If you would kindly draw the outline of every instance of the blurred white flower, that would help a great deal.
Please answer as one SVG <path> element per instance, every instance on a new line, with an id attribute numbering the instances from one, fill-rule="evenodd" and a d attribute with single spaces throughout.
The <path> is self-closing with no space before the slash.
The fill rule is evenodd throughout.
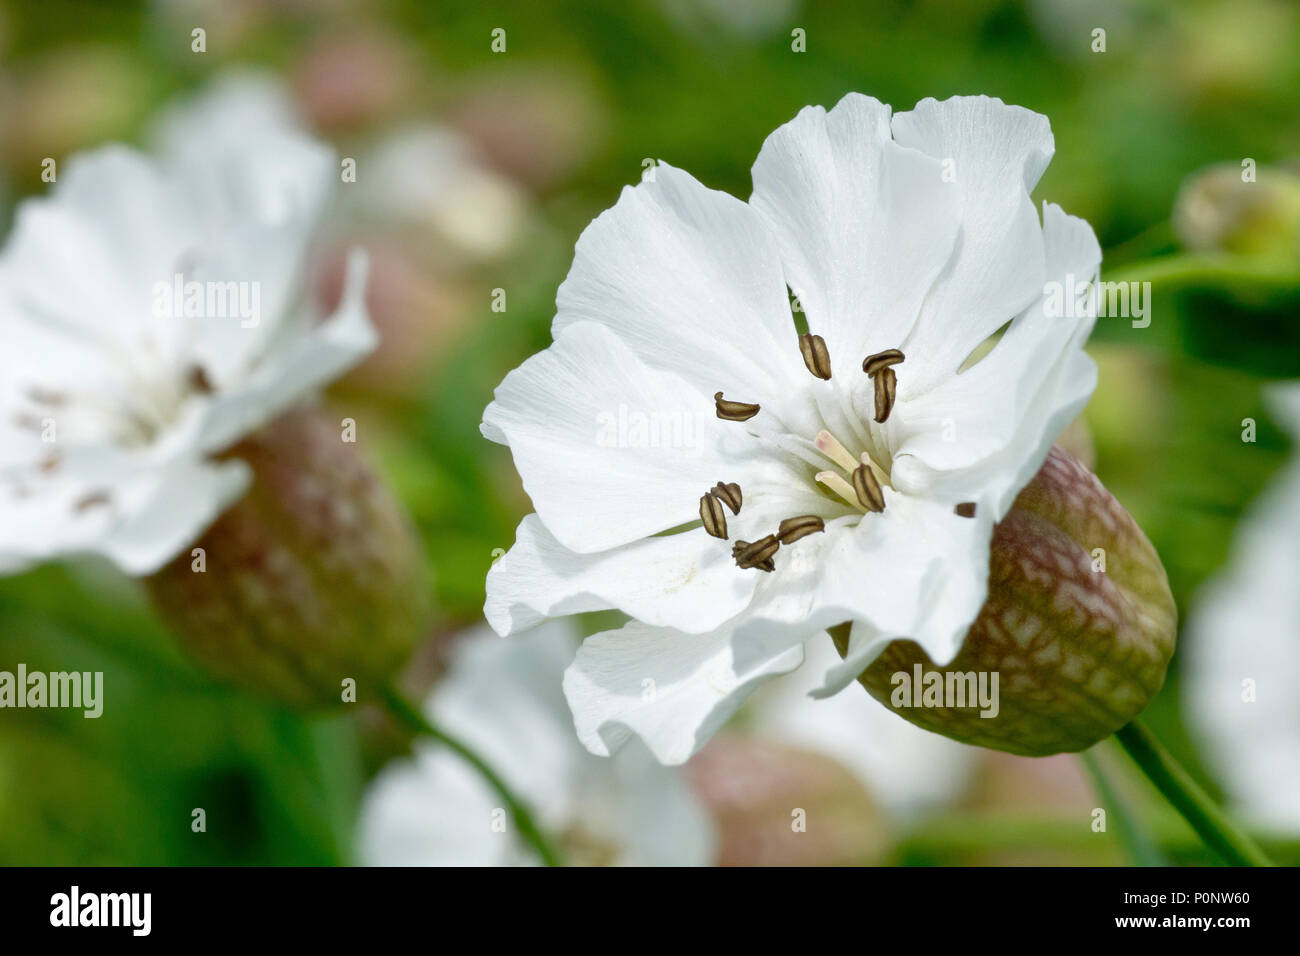
<path id="1" fill-rule="evenodd" d="M 333 315 L 320 319 L 305 300 L 302 270 L 310 239 L 339 178 L 332 150 L 297 131 L 271 87 L 242 76 L 171 112 L 154 133 L 160 148 L 155 158 L 116 144 L 73 157 L 61 169 L 49 197 L 24 201 L 0 258 L 0 324 L 7 346 L 0 354 L 0 572 L 71 554 L 104 554 L 129 574 L 150 574 L 188 545 L 246 489 L 251 476 L 242 462 L 212 458 L 348 368 L 373 348 L 376 340 L 363 306 L 365 258 L 354 254 L 343 299 Z"/>
<path id="2" fill-rule="evenodd" d="M 1259 825 L 1290 833 L 1300 833 L 1300 694 L 1300 595 L 1295 573 L 1300 564 L 1300 452 L 1294 455 L 1237 527 L 1229 566 L 1205 586 L 1188 618 L 1183 647 L 1184 678 L 1182 699 L 1188 724 L 1204 745 L 1204 754 L 1220 785 L 1239 811 Z M 1273 389 L 1269 397 L 1276 416 L 1300 447 L 1300 382 Z"/>
<path id="3" fill-rule="evenodd" d="M 914 726 L 870 697 L 857 682 L 814 707 L 808 705 L 807 695 L 817 690 L 817 677 L 841 661 L 829 636 L 819 635 L 805 643 L 805 665 L 787 679 L 766 684 L 754 696 L 746 726 L 753 734 L 831 757 L 855 775 L 881 807 L 899 819 L 955 803 L 971 785 L 980 750 Z"/>
<path id="4" fill-rule="evenodd" d="M 983 96 L 925 101 L 898 116 L 874 99 L 851 93 L 831 111 L 809 107 L 767 139 L 753 169 L 755 189 L 749 204 L 707 188 L 684 172 L 660 163 L 585 230 L 559 294 L 553 345 L 507 376 L 484 415 L 483 434 L 508 446 L 537 512 L 520 525 L 515 546 L 488 574 L 486 616 L 498 633 L 509 634 L 552 616 L 613 607 L 635 620 L 586 640 L 564 681 L 580 737 L 594 753 L 609 754 L 635 734 L 664 762 L 680 763 L 703 744 L 759 683 L 800 666 L 803 642 L 829 626 L 853 622 L 847 659 L 817 676 L 818 695 L 846 687 L 894 638 L 912 638 L 940 665 L 953 659 L 987 595 L 991 531 L 1042 464 L 1054 438 L 1085 404 L 1095 384 L 1095 367 L 1081 349 L 1095 319 L 1086 303 L 1053 301 L 1053 292 L 1084 287 L 1097 274 L 1101 253 L 1089 225 L 1046 203 L 1041 223 L 1029 195 L 1054 151 L 1046 118 Z M 811 332 L 797 334 L 788 289 L 795 293 Z M 966 369 L 971 353 L 1006 325 L 998 344 Z"/>
<path id="5" fill-rule="evenodd" d="M 578 638 L 567 622 L 556 622 L 517 640 L 503 641 L 485 628 L 464 637 L 455 650 L 450 671 L 425 703 L 432 719 L 478 752 L 530 806 L 541 827 L 560 842 L 569 863 L 595 865 L 705 865 L 713 861 L 714 841 L 710 822 L 678 772 L 658 765 L 643 747 L 628 747 L 612 761 L 593 757 L 578 744 L 559 685 Z M 513 833 L 514 826 L 496 794 L 464 760 L 435 744 L 418 743 L 415 757 L 394 762 L 378 775 L 364 801 L 359 831 L 361 861 L 368 865 L 525 865 L 536 858 Z"/>

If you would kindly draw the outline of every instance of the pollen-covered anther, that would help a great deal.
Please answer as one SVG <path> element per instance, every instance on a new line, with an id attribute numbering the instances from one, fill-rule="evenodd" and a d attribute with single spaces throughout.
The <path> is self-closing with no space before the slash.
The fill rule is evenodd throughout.
<path id="1" fill-rule="evenodd" d="M 754 417 L 760 410 L 760 405 L 727 400 L 723 398 L 723 392 L 719 391 L 715 395 L 716 416 L 721 420 L 742 422 Z"/>
<path id="2" fill-rule="evenodd" d="M 758 568 L 768 571 L 774 570 L 773 557 L 781 545 L 776 536 L 770 534 L 755 542 L 737 541 L 733 548 L 733 557 L 739 567 L 743 569 Z"/>
<path id="3" fill-rule="evenodd" d="M 871 467 L 866 464 L 862 464 L 852 473 L 852 485 L 856 496 L 860 504 L 869 511 L 881 513 L 886 505 L 881 487 Z"/>
<path id="4" fill-rule="evenodd" d="M 875 422 L 882 424 L 886 422 L 891 412 L 895 402 L 897 382 L 896 375 L 892 368 L 885 367 L 873 376 L 875 389 L 874 393 L 875 407 Z"/>
<path id="5" fill-rule="evenodd" d="M 787 518 L 781 521 L 776 535 L 782 545 L 788 545 L 808 535 L 824 531 L 825 527 L 823 519 L 813 514 Z"/>
<path id="6" fill-rule="evenodd" d="M 805 365 L 814 376 L 827 381 L 832 377 L 829 353 L 824 340 L 820 335 L 805 333 L 799 337 L 799 346 Z"/>
<path id="7" fill-rule="evenodd" d="M 738 515 L 741 509 L 743 498 L 741 488 L 737 483 L 726 483 L 719 481 L 709 493 L 728 506 L 734 515 Z"/>
<path id="8" fill-rule="evenodd" d="M 707 493 L 700 498 L 699 512 L 705 531 L 711 536 L 722 539 L 727 539 L 727 525 L 722 503 L 711 493 Z"/>
<path id="9" fill-rule="evenodd" d="M 864 359 L 862 369 L 868 376 L 873 377 L 879 372 L 888 367 L 902 363 L 905 359 L 904 353 L 897 349 L 889 349 L 871 355 Z"/>

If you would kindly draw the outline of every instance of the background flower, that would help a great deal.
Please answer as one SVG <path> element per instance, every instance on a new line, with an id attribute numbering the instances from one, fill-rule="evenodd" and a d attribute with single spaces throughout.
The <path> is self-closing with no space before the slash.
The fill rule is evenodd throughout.
<path id="1" fill-rule="evenodd" d="M 505 641 L 483 628 L 460 639 L 447 674 L 425 704 L 432 718 L 499 768 L 510 786 L 528 802 L 540 825 L 555 835 L 570 863 L 592 865 L 703 865 L 713 862 L 713 836 L 709 818 L 678 772 L 659 766 L 643 748 L 630 747 L 612 761 L 587 754 L 574 737 L 567 705 L 560 691 L 560 679 L 576 645 L 576 635 L 567 624 L 553 622 L 516 641 Z M 368 865 L 523 865 L 536 857 L 512 832 L 514 826 L 497 796 L 462 759 L 437 745 L 417 743 L 415 755 L 383 769 L 365 798 L 360 825 L 360 857 Z"/>
<path id="2" fill-rule="evenodd" d="M 190 543 L 248 487 L 249 471 L 239 460 L 215 462 L 215 455 L 335 377 L 366 354 L 376 342 L 363 306 L 365 258 L 355 256 L 339 309 L 322 319 L 304 298 L 303 272 L 308 245 L 333 189 L 336 174 L 331 150 L 298 132 L 269 89 L 241 77 L 164 118 L 155 133 L 161 144 L 157 160 L 115 145 L 72 158 L 47 199 L 32 200 L 18 208 L 13 232 L 0 256 L 0 319 L 13 345 L 0 360 L 0 443 L 5 446 L 0 496 L 0 569 L 11 570 L 66 554 L 103 553 L 130 574 L 150 574 Z"/>
<path id="3" fill-rule="evenodd" d="M 1236 530 L 1230 564 L 1203 588 L 1188 622 L 1186 709 L 1188 723 L 1206 746 L 1206 757 L 1220 786 L 1243 816 L 1261 825 L 1292 835 L 1300 831 L 1300 703 L 1293 689 L 1300 683 L 1300 599 L 1295 588 L 1295 572 L 1300 563 L 1300 456 L 1293 455 Z M 1300 441 L 1300 383 L 1273 389 L 1271 407 L 1294 441 Z"/>

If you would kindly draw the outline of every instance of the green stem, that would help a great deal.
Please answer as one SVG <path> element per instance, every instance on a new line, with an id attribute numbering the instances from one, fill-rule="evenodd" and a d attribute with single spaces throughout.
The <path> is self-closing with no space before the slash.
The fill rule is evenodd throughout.
<path id="1" fill-rule="evenodd" d="M 1230 254 L 1176 254 L 1126 264 L 1106 271 L 1102 279 L 1114 282 L 1149 281 L 1155 284 L 1177 286 L 1195 283 L 1224 286 L 1258 286 L 1278 288 L 1292 288 L 1300 284 L 1300 268 L 1290 261 Z"/>
<path id="2" fill-rule="evenodd" d="M 1079 753 L 1080 759 L 1093 783 L 1094 789 L 1105 807 L 1109 807 L 1119 842 L 1124 846 L 1133 863 L 1139 866 L 1164 866 L 1166 862 L 1146 837 L 1127 803 L 1112 785 L 1097 755 L 1091 749 Z"/>
<path id="3" fill-rule="evenodd" d="M 453 751 L 473 767 L 501 797 L 522 837 L 533 847 L 546 866 L 563 866 L 562 860 L 556 849 L 544 835 L 523 803 L 517 799 L 508 785 L 483 759 L 466 745 L 436 726 L 415 706 L 393 687 L 384 689 L 384 700 L 390 714 L 415 733 L 433 738 Z"/>
<path id="4" fill-rule="evenodd" d="M 1240 866 L 1273 866 L 1272 862 L 1253 839 L 1236 827 L 1163 747 L 1139 722 L 1135 721 L 1117 731 L 1115 735 L 1123 747 L 1161 793 L 1182 815 L 1204 841 L 1230 864 Z"/>

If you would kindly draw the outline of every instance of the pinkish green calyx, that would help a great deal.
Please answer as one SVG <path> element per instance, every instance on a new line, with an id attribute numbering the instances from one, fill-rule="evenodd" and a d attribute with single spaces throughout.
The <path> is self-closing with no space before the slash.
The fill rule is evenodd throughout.
<path id="1" fill-rule="evenodd" d="M 182 645 L 212 673 L 299 707 L 331 706 L 348 700 L 373 699 L 409 656 L 427 621 L 427 591 L 422 553 L 404 512 L 337 426 L 316 412 L 301 408 L 282 417 L 227 452 L 251 465 L 255 482 L 246 496 L 225 512 L 194 546 L 145 581 L 148 590 Z"/>
<path id="2" fill-rule="evenodd" d="M 1153 547 L 1131 516 L 1086 468 L 1066 452 L 1055 446 L 1035 478 L 1022 490 L 1009 514 L 995 528 L 990 557 L 989 595 L 954 661 L 939 669 L 912 640 L 894 641 L 858 679 L 873 697 L 918 726 L 970 744 L 1030 756 L 1084 750 L 1137 717 L 1161 688 L 1175 644 L 1176 611 L 1164 569 Z M 962 679 L 950 676 L 974 674 L 991 691 L 996 675 L 996 705 L 984 706 L 951 695 L 922 700 L 923 687 L 956 686 Z M 909 701 L 917 673 L 923 678 Z"/>

